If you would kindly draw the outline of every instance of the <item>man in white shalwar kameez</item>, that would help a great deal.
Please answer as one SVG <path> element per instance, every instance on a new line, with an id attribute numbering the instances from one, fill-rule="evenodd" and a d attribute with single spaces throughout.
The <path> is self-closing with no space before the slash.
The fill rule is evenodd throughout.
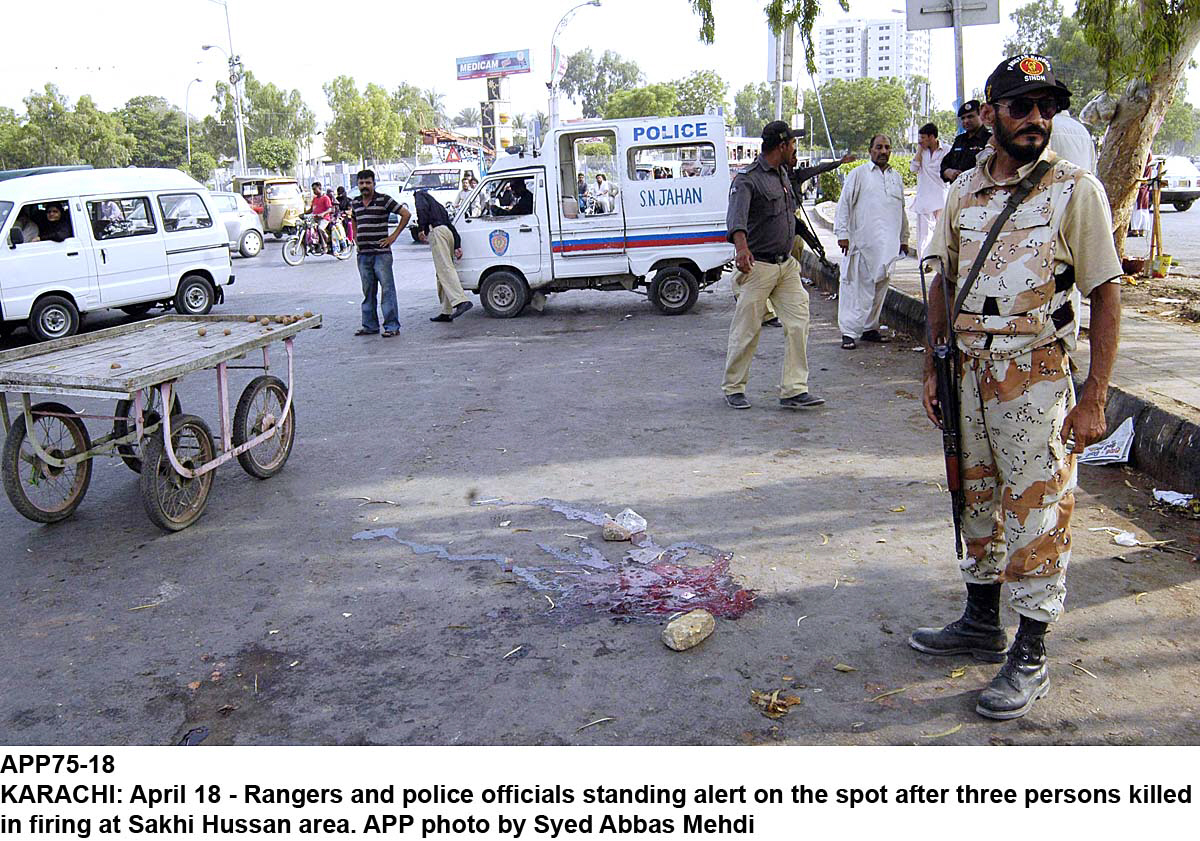
<path id="1" fill-rule="evenodd" d="M 913 206 L 913 210 L 917 218 L 917 249 L 918 259 L 922 259 L 933 235 L 934 229 L 945 204 L 948 184 L 942 179 L 940 169 L 942 161 L 949 149 L 948 145 L 938 139 L 938 127 L 932 121 L 921 127 L 918 133 L 918 149 L 910 163 L 910 169 L 917 177 L 917 188 Z"/>
<path id="2" fill-rule="evenodd" d="M 879 326 L 891 268 L 901 254 L 908 254 L 909 227 L 905 211 L 902 177 L 889 165 L 891 144 L 887 135 L 876 135 L 871 141 L 870 162 L 851 171 L 846 178 L 836 210 L 834 232 L 842 251 L 838 320 L 844 349 L 854 349 L 858 339 L 871 342 L 884 342 Z"/>

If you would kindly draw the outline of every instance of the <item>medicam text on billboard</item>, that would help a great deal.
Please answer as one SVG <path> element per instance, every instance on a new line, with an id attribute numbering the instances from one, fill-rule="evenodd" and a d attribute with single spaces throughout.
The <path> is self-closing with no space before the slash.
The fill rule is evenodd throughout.
<path id="1" fill-rule="evenodd" d="M 466 57 L 457 59 L 457 80 L 465 80 L 493 76 L 499 76 L 531 72 L 530 54 L 527 49 Z"/>

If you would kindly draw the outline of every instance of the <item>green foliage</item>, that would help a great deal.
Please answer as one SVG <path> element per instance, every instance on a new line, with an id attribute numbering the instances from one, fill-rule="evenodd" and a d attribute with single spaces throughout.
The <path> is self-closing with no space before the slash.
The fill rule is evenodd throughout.
<path id="1" fill-rule="evenodd" d="M 8 168 L 54 165 L 87 164 L 97 167 L 121 167 L 129 165 L 136 142 L 117 115 L 99 110 L 90 96 L 83 96 L 73 105 L 53 84 L 47 83 L 41 92 L 31 92 L 25 100 L 26 111 L 22 117 L 8 109 L 0 110 L 0 160 Z"/>
<path id="2" fill-rule="evenodd" d="M 395 112 L 393 100 L 384 88 L 373 83 L 366 86 L 365 91 L 359 91 L 352 77 L 342 75 L 323 86 L 333 117 L 326 128 L 325 143 L 327 153 L 334 159 L 351 160 L 362 162 L 387 160 L 397 156 L 404 138 L 404 120 Z"/>
<path id="3" fill-rule="evenodd" d="M 189 169 L 188 170 L 191 175 L 199 181 L 203 183 L 209 179 L 217 166 L 217 160 L 207 151 L 202 150 L 193 152 Z"/>
<path id="4" fill-rule="evenodd" d="M 243 119 L 247 145 L 257 138 L 270 137 L 288 138 L 297 147 L 310 142 L 316 130 L 316 117 L 297 90 L 286 91 L 272 83 L 261 83 L 250 70 L 244 73 Z M 211 132 L 211 140 L 217 153 L 232 157 L 236 155 L 236 106 L 233 87 L 225 82 L 217 82 L 213 98 L 218 110 L 216 121 L 221 130 Z"/>
<path id="5" fill-rule="evenodd" d="M 465 107 L 453 119 L 453 126 L 458 127 L 480 127 L 482 117 L 479 109 L 472 107 Z"/>
<path id="6" fill-rule="evenodd" d="M 600 117 L 612 94 L 620 91 L 629 90 L 643 84 L 644 77 L 636 62 L 624 59 L 615 52 L 606 49 L 597 62 L 589 47 L 568 57 L 567 69 L 559 83 L 561 89 L 573 103 L 579 99 L 584 118 Z"/>
<path id="7" fill-rule="evenodd" d="M 278 137 L 259 137 L 249 142 L 249 155 L 259 165 L 271 171 L 282 174 L 294 166 L 297 156 L 297 150 L 295 144 L 286 138 Z"/>
<path id="8" fill-rule="evenodd" d="M 433 127 L 440 128 L 449 128 L 450 122 L 444 105 L 445 95 L 437 92 L 435 88 L 430 88 L 422 91 L 422 97 L 426 105 L 428 105 L 432 115 Z"/>
<path id="9" fill-rule="evenodd" d="M 421 131 L 434 127 L 436 122 L 436 115 L 422 91 L 408 83 L 401 83 L 391 96 L 391 107 L 401 120 L 401 136 L 399 142 L 399 151 L 402 156 L 411 157 L 416 155 L 421 143 Z"/>
<path id="10" fill-rule="evenodd" d="M 1018 26 L 1015 36 L 1004 44 L 1004 55 L 1014 55 L 1024 52 L 1036 52 L 1046 55 L 1052 60 L 1056 76 L 1073 91 L 1073 107 L 1076 112 L 1096 95 L 1106 89 L 1105 73 L 1100 65 L 1097 50 L 1088 42 L 1080 21 L 1074 17 L 1063 17 L 1059 0 L 1036 0 L 1014 11 L 1010 17 Z"/>
<path id="11" fill-rule="evenodd" d="M 677 88 L 670 84 L 654 84 L 630 90 L 616 92 L 609 99 L 604 109 L 604 118 L 611 119 L 650 116 L 674 116 L 677 112 Z"/>
<path id="12" fill-rule="evenodd" d="M 1106 89 L 1115 90 L 1118 85 L 1132 79 L 1148 77 L 1157 67 L 1175 56 L 1200 18 L 1200 0 L 1077 0 L 1075 15 L 1083 29 L 1088 44 L 1096 49 L 1098 66 L 1106 73 Z"/>
<path id="13" fill-rule="evenodd" d="M 615 154 L 613 146 L 609 141 L 598 141 L 580 144 L 579 149 L 579 154 L 585 157 L 611 157 Z"/>
<path id="14" fill-rule="evenodd" d="M 871 137 L 878 133 L 887 133 L 896 144 L 904 135 L 909 114 L 905 89 L 898 80 L 890 78 L 881 79 L 863 78 L 854 80 L 834 79 L 820 86 L 820 91 L 825 113 L 836 145 L 855 151 L 865 151 L 869 146 Z M 811 114 L 819 114 L 815 95 L 809 90 L 805 93 L 804 110 Z"/>
<path id="15" fill-rule="evenodd" d="M 185 162 L 187 153 L 185 116 L 181 110 L 167 102 L 164 98 L 153 96 L 139 96 L 131 99 L 116 114 L 128 134 L 134 138 L 135 143 L 130 163 L 136 166 L 151 167 L 178 167 Z"/>
<path id="16" fill-rule="evenodd" d="M 1196 148 L 1195 139 L 1200 127 L 1200 111 L 1186 101 L 1186 83 L 1181 83 L 1175 94 L 1175 98 L 1167 110 L 1153 146 L 1155 152 L 1159 154 L 1186 154 Z"/>
<path id="17" fill-rule="evenodd" d="M 928 121 L 933 123 L 937 126 L 939 131 L 938 138 L 948 145 L 953 143 L 954 139 L 961 130 L 955 112 L 948 109 L 938 110 L 931 114 Z"/>
<path id="18" fill-rule="evenodd" d="M 764 126 L 774 118 L 774 101 L 772 87 L 765 83 L 745 85 L 735 96 L 734 123 L 744 128 L 747 136 L 759 136 Z M 789 121 L 796 112 L 797 108 L 795 87 L 791 85 L 785 85 L 782 96 L 783 119 Z"/>
<path id="19" fill-rule="evenodd" d="M 837 201 L 840 196 L 843 181 L 850 172 L 859 167 L 870 163 L 869 158 L 864 157 L 855 161 L 839 166 L 836 170 L 821 174 L 818 181 L 822 195 L 830 201 Z M 917 175 L 911 172 L 909 166 L 912 159 L 911 155 L 894 153 L 890 156 L 889 163 L 890 167 L 900 174 L 905 188 L 915 188 L 917 184 Z"/>
<path id="20" fill-rule="evenodd" d="M 677 91 L 677 114 L 683 116 L 705 114 L 710 107 L 724 107 L 728 87 L 719 74 L 712 70 L 697 70 L 673 83 Z"/>
<path id="21" fill-rule="evenodd" d="M 823 173 L 818 176 L 818 185 L 821 193 L 825 200 L 836 202 L 840 198 L 841 190 L 841 181 L 836 170 Z"/>

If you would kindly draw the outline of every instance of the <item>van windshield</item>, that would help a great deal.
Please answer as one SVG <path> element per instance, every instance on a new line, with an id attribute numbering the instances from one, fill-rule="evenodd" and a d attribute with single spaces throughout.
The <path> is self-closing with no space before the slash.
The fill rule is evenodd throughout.
<path id="1" fill-rule="evenodd" d="M 445 190 L 460 190 L 462 174 L 459 170 L 452 169 L 444 170 L 429 170 L 412 173 L 404 187 L 404 191 L 414 191 L 420 189 Z"/>

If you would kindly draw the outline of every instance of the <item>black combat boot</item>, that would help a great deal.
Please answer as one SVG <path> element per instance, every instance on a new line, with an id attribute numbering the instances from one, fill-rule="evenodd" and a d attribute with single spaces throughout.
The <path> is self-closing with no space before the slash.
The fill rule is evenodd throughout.
<path id="1" fill-rule="evenodd" d="M 941 656 L 967 654 L 986 662 L 1004 662 L 1007 645 L 1007 636 L 999 621 L 999 604 L 1002 584 L 967 584 L 967 604 L 962 617 L 943 628 L 919 628 L 910 635 L 909 644 L 915 649 L 924 653 Z"/>
<path id="2" fill-rule="evenodd" d="M 1026 714 L 1035 701 L 1045 696 L 1050 688 L 1045 653 L 1044 638 L 1048 624 L 1021 615 L 1019 628 L 1004 665 L 986 689 L 980 694 L 976 709 L 977 713 L 987 718 L 1005 720 L 1021 717 Z"/>

